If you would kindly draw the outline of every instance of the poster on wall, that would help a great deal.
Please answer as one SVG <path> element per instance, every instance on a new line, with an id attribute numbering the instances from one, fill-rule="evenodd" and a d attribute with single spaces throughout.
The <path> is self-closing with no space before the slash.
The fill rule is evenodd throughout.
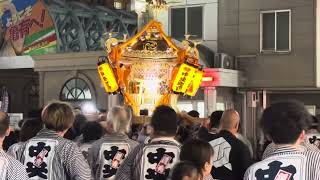
<path id="1" fill-rule="evenodd" d="M 56 36 L 54 24 L 49 13 L 42 0 L 0 0 L 0 17 L 1 27 L 5 32 L 5 41 L 10 42 L 17 55 L 38 55 L 56 52 L 57 46 L 57 36 Z"/>
<path id="2" fill-rule="evenodd" d="M 8 113 L 10 124 L 11 125 L 9 125 L 11 129 L 15 130 L 19 130 L 20 129 L 19 127 L 19 123 L 22 119 L 23 121 L 23 113 Z"/>
<path id="3" fill-rule="evenodd" d="M 306 105 L 305 107 L 311 115 L 316 116 L 316 106 L 314 105 Z"/>

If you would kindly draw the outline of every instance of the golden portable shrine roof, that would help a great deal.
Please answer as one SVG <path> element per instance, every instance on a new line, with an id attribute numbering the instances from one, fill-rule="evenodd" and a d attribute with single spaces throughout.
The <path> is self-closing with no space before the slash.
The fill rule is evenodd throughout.
<path id="1" fill-rule="evenodd" d="M 178 55 L 181 50 L 173 43 L 170 37 L 166 36 L 162 29 L 161 23 L 156 21 L 152 21 L 146 25 L 142 30 L 133 37 L 126 42 L 120 45 L 119 47 L 121 50 L 121 57 L 127 58 L 154 59 L 177 59 Z"/>
<path id="2" fill-rule="evenodd" d="M 138 115 L 142 107 L 151 110 L 160 105 L 169 105 L 175 108 L 178 98 L 178 94 L 193 96 L 200 86 L 203 74 L 202 67 L 198 62 L 199 58 L 199 54 L 195 45 L 191 47 L 187 37 L 182 43 L 182 47 L 177 47 L 171 39 L 163 31 L 161 23 L 156 21 L 151 21 L 139 32 L 135 36 L 128 40 L 124 36 L 124 42 L 121 43 L 115 38 L 110 35 L 109 39 L 105 41 L 106 50 L 108 57 L 108 61 L 100 64 L 98 69 L 101 79 L 105 87 L 107 93 L 117 93 L 121 92 L 127 105 L 131 106 L 135 114 Z"/>

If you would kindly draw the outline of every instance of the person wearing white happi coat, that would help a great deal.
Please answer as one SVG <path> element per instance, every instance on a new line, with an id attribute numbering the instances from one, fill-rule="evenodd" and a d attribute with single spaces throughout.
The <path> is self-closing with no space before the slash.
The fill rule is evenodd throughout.
<path id="1" fill-rule="evenodd" d="M 313 121 L 306 132 L 305 138 L 304 141 L 302 141 L 300 145 L 305 147 L 307 150 L 316 151 L 320 151 L 319 146 L 320 148 L 320 134 L 318 130 L 318 121 L 316 117 L 314 116 L 312 116 Z M 264 159 L 268 157 L 274 152 L 275 152 L 277 147 L 275 144 L 276 143 L 270 143 L 266 148 L 262 156 L 262 159 Z"/>
<path id="2" fill-rule="evenodd" d="M 27 119 L 23 122 L 19 135 L 19 142 L 16 143 L 10 146 L 7 152 L 7 153 L 16 158 L 17 156 L 17 151 L 23 144 L 23 143 L 36 136 L 38 132 L 42 129 L 43 129 L 43 123 L 41 119 L 42 118 L 30 118 L 32 119 Z"/>
<path id="3" fill-rule="evenodd" d="M 307 130 L 311 116 L 302 103 L 295 101 L 286 101 L 274 104 L 267 108 L 263 113 L 261 120 L 261 126 L 266 136 L 274 142 L 275 146 L 275 150 L 267 157 L 263 160 L 249 167 L 245 175 L 244 180 L 259 180 L 272 179 L 277 180 L 283 179 L 312 180 L 320 180 L 320 168 L 319 164 L 320 160 L 320 152 L 307 149 L 305 146 L 301 146 L 301 142 L 305 141 L 305 131 Z"/>
<path id="4" fill-rule="evenodd" d="M 132 150 L 138 145 L 138 142 L 130 139 L 127 134 L 130 128 L 130 120 L 126 111 L 123 107 L 116 106 L 109 111 L 107 115 L 107 133 L 100 139 L 94 142 L 91 147 L 88 154 L 88 160 L 93 173 L 96 180 L 114 179 L 117 171 L 121 164 Z"/>
<path id="5" fill-rule="evenodd" d="M 92 179 L 91 171 L 88 164 L 76 143 L 62 137 L 72 125 L 74 121 L 74 114 L 70 105 L 63 102 L 56 101 L 48 104 L 42 111 L 42 121 L 44 122 L 45 128 L 43 129 L 33 138 L 24 143 L 17 151 L 17 159 L 24 164 L 29 177 L 31 180 L 35 179 L 38 180 L 42 179 L 55 180 L 66 180 L 70 179 L 75 180 L 88 180 Z"/>
<path id="6" fill-rule="evenodd" d="M 311 125 L 306 134 L 306 138 L 305 140 L 306 142 L 311 144 L 315 146 L 320 150 L 320 127 L 319 120 L 316 118 L 318 117 L 312 116 L 312 121 Z"/>
<path id="7" fill-rule="evenodd" d="M 78 140 L 77 143 L 82 153 L 86 159 L 87 161 L 88 159 L 88 154 L 94 142 L 102 137 L 104 133 L 104 130 L 100 123 L 95 121 L 90 121 L 85 123 L 82 129 L 82 134 Z"/>
<path id="8" fill-rule="evenodd" d="M 174 139 L 177 129 L 177 115 L 175 111 L 171 108 L 167 106 L 161 106 L 157 107 L 153 113 L 151 120 L 151 125 L 153 130 L 151 133 L 151 139 L 149 143 L 142 143 L 132 150 L 128 156 L 121 165 L 117 172 L 115 180 L 136 180 L 145 179 L 149 180 L 154 179 L 168 179 L 170 172 L 173 167 L 179 160 L 180 148 L 180 144 Z"/>

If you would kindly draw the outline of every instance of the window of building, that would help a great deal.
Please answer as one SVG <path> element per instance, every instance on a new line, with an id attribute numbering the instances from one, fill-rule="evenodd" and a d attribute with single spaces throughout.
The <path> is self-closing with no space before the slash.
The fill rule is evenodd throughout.
<path id="1" fill-rule="evenodd" d="M 226 104 L 222 102 L 217 102 L 216 105 L 216 110 L 219 111 L 225 111 L 226 109 Z"/>
<path id="2" fill-rule="evenodd" d="M 74 78 L 69 80 L 64 84 L 60 94 L 60 99 L 64 101 L 72 101 L 87 100 L 91 100 L 92 98 L 91 92 L 89 87 L 87 83 L 82 79 L 78 78 Z"/>
<path id="3" fill-rule="evenodd" d="M 197 6 L 193 7 L 189 7 L 171 8 L 171 36 L 175 39 L 179 40 L 183 40 L 184 39 L 186 34 L 191 35 L 191 38 L 196 39 L 202 39 L 203 37 L 203 7 L 201 6 Z"/>
<path id="4" fill-rule="evenodd" d="M 194 110 L 198 111 L 199 112 L 199 116 L 202 118 L 206 117 L 204 113 L 204 101 L 196 100 L 190 100 L 188 101 L 179 101 L 177 105 L 179 111 L 184 111 L 188 112 Z"/>
<path id="5" fill-rule="evenodd" d="M 184 111 L 188 112 L 192 110 L 194 110 L 193 105 L 191 101 L 186 101 L 188 102 L 179 102 L 177 105 L 177 106 L 179 110 L 180 111 Z"/>
<path id="6" fill-rule="evenodd" d="M 262 11 L 260 17 L 260 31 L 261 33 L 260 38 L 260 42 L 261 52 L 287 52 L 291 51 L 291 11 L 289 10 L 279 10 L 275 11 Z"/>
<path id="7" fill-rule="evenodd" d="M 205 107 L 205 105 L 203 101 L 199 102 L 197 104 L 197 111 L 199 112 L 199 116 L 203 118 L 206 117 L 204 113 Z"/>

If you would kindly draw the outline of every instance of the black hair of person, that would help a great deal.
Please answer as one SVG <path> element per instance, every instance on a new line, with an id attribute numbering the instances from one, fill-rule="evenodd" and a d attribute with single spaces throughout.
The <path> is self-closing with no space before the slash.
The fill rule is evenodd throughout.
<path id="1" fill-rule="evenodd" d="M 276 144 L 290 144 L 294 143 L 298 140 L 299 136 L 303 130 L 307 130 L 310 126 L 312 117 L 305 107 L 301 102 L 292 100 L 280 102 L 273 104 L 264 111 L 260 123 L 261 127 L 266 135 L 271 138 L 272 141 Z"/>
<path id="2" fill-rule="evenodd" d="M 151 125 L 153 128 L 156 135 L 161 136 L 175 136 L 177 129 L 178 122 L 178 118 L 176 113 L 175 110 L 168 106 L 162 105 L 156 108 L 151 118 Z"/>
<path id="3" fill-rule="evenodd" d="M 319 122 L 317 117 L 312 115 L 311 123 L 309 129 L 317 129 L 319 125 L 319 123 L 317 122 Z"/>
<path id="4" fill-rule="evenodd" d="M 103 133 L 103 127 L 97 122 L 94 121 L 90 122 L 86 122 L 84 126 L 83 127 L 83 131 L 82 129 L 83 135 L 83 139 L 84 143 L 87 143 L 91 141 L 100 139 L 102 137 Z"/>
<path id="5" fill-rule="evenodd" d="M 82 114 L 77 114 L 75 117 L 74 122 L 71 128 L 68 129 L 68 130 L 64 136 L 64 138 L 71 140 L 77 139 L 75 138 L 79 136 L 80 136 L 82 132 L 82 129 L 84 125 L 88 120 L 87 120 L 86 116 L 85 116 Z"/>
<path id="6" fill-rule="evenodd" d="M 212 146 L 207 142 L 201 140 L 195 139 L 194 139 L 186 142 L 182 145 L 180 153 L 180 160 L 183 161 L 189 161 L 193 163 L 197 168 L 200 171 L 198 172 L 202 172 L 202 170 L 207 162 L 210 162 L 214 152 Z"/>
<path id="7" fill-rule="evenodd" d="M 182 180 L 185 178 L 183 177 L 188 177 L 188 179 L 193 180 L 198 180 L 200 173 L 196 166 L 191 162 L 187 161 L 180 161 L 173 167 L 171 175 L 171 179 L 174 180 Z"/>
<path id="8" fill-rule="evenodd" d="M 24 121 L 21 128 L 19 136 L 20 141 L 24 142 L 32 138 L 42 129 L 43 129 L 44 125 L 41 119 L 42 118 L 34 118 L 25 120 Z"/>
<path id="9" fill-rule="evenodd" d="M 218 128 L 220 125 L 220 121 L 224 111 L 214 111 L 210 116 L 210 123 L 213 128 Z"/>
<path id="10" fill-rule="evenodd" d="M 36 110 L 32 110 L 29 112 L 28 113 L 28 117 L 31 118 L 41 118 L 41 114 L 43 109 L 38 109 Z"/>
<path id="11" fill-rule="evenodd" d="M 187 114 L 193 117 L 199 118 L 200 117 L 200 113 L 199 112 L 195 110 L 192 110 L 187 113 Z"/>

